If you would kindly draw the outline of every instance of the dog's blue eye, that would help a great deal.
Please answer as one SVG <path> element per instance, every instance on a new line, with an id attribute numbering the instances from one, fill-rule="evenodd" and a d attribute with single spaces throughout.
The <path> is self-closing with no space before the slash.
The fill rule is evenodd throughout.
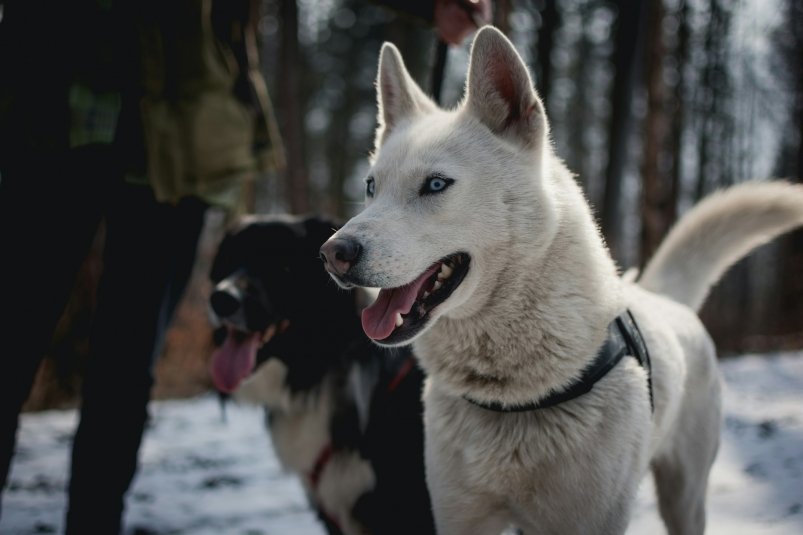
<path id="1" fill-rule="evenodd" d="M 369 197 L 373 197 L 375 193 L 375 181 L 373 177 L 369 177 L 366 181 L 366 196 Z"/>
<path id="2" fill-rule="evenodd" d="M 429 180 L 428 186 L 431 191 L 440 191 L 446 187 L 446 181 L 440 178 L 434 178 Z"/>
<path id="3" fill-rule="evenodd" d="M 444 190 L 455 181 L 452 179 L 436 174 L 437 175 L 432 175 L 426 178 L 419 193 L 423 195 L 426 194 L 438 193 Z"/>

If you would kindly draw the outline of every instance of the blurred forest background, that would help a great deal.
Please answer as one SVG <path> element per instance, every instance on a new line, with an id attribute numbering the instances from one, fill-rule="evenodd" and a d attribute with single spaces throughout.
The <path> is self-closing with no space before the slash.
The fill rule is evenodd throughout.
<path id="1" fill-rule="evenodd" d="M 511 38 L 529 66 L 548 111 L 555 147 L 585 190 L 620 268 L 640 265 L 655 248 L 675 219 L 704 195 L 720 187 L 750 179 L 783 178 L 800 182 L 803 164 L 803 0 L 495 0 L 493 22 Z M 259 26 L 263 66 L 287 151 L 287 171 L 261 179 L 254 195 L 258 213 L 319 212 L 346 218 L 360 210 L 367 162 L 376 123 L 374 81 L 380 44 L 387 39 L 399 47 L 413 76 L 427 92 L 439 78 L 436 63 L 437 39 L 431 26 L 362 0 L 263 0 Z M 803 232 L 797 232 L 764 247 L 734 268 L 714 290 L 701 315 L 715 339 L 721 355 L 803 347 Z M 156 398 L 191 395 L 210 388 L 205 365 L 213 347 L 206 312 L 209 264 L 224 230 L 222 214 L 210 212 L 193 281 L 168 336 L 165 353 L 157 365 Z M 103 267 L 98 244 L 86 261 L 26 410 L 68 405 L 76 400 L 97 282 Z M 442 80 L 441 103 L 450 107 L 461 99 L 470 38 L 462 47 L 450 47 Z"/>

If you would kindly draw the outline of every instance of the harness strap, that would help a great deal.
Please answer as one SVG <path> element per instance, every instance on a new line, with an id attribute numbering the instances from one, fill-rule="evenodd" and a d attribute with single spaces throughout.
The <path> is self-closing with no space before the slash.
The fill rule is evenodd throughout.
<path id="1" fill-rule="evenodd" d="M 387 393 L 393 393 L 399 386 L 413 368 L 415 364 L 415 359 L 411 354 L 400 366 L 398 371 L 387 386 Z"/>
<path id="2" fill-rule="evenodd" d="M 549 395 L 539 400 L 523 405 L 508 406 L 498 402 L 480 402 L 465 396 L 463 397 L 471 403 L 485 409 L 497 412 L 525 412 L 554 406 L 581 396 L 589 392 L 597 381 L 601 379 L 618 364 L 623 357 L 629 355 L 634 357 L 647 373 L 647 377 L 651 408 L 654 413 L 654 406 L 650 359 L 646 344 L 630 311 L 628 309 L 608 325 L 608 336 L 600 348 L 594 361 L 582 372 L 580 377 L 563 390 Z"/>
<path id="3" fill-rule="evenodd" d="M 334 447 L 332 443 L 327 443 L 321 450 L 316 458 L 312 468 L 307 475 L 312 490 L 316 491 L 323 471 L 325 467 L 331 459 L 334 453 Z M 400 385 L 409 374 L 415 364 L 415 359 L 411 353 L 399 366 L 399 368 L 388 384 L 386 389 L 387 394 L 392 394 Z"/>
<path id="4" fill-rule="evenodd" d="M 318 457 L 317 457 L 312 469 L 308 475 L 311 488 L 316 491 L 324 468 L 331 458 L 333 453 L 333 447 L 331 443 L 329 443 L 320 451 Z"/>
<path id="5" fill-rule="evenodd" d="M 616 322 L 620 324 L 620 333 L 625 337 L 628 348 L 629 354 L 637 359 L 639 363 L 646 372 L 650 399 L 651 410 L 654 414 L 654 398 L 652 380 L 652 372 L 651 363 L 648 350 L 646 344 L 635 320 L 630 310 L 626 310 L 626 312 L 616 318 Z"/>

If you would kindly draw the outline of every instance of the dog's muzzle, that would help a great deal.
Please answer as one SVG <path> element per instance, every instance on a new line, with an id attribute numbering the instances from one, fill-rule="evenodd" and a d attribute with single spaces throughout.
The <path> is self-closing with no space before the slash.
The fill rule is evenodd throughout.
<path id="1" fill-rule="evenodd" d="M 320 256 L 324 264 L 325 269 L 331 274 L 339 278 L 345 277 L 351 269 L 359 260 L 362 250 L 360 243 L 353 239 L 348 237 L 333 237 L 326 241 L 320 250 Z"/>
<path id="2" fill-rule="evenodd" d="M 218 318 L 223 319 L 231 317 L 240 309 L 243 299 L 241 291 L 233 284 L 229 280 L 225 280 L 218 284 L 210 296 L 210 305 L 215 314 Z"/>

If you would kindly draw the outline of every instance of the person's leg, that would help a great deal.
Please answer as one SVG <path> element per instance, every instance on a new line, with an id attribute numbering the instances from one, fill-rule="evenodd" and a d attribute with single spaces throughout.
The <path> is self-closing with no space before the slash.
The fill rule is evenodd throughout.
<path id="1" fill-rule="evenodd" d="M 0 489 L 5 487 L 15 445 L 19 411 L 27 398 L 42 356 L 49 346 L 56 324 L 69 296 L 77 272 L 88 251 L 98 226 L 105 186 L 100 180 L 110 181 L 107 170 L 110 163 L 109 148 L 96 146 L 74 150 L 67 154 L 37 154 L 27 158 L 20 158 L 0 169 L 0 314 L 0 360 L 2 364 L 0 375 Z"/>
<path id="2" fill-rule="evenodd" d="M 193 211 L 157 203 L 149 189 L 137 186 L 126 186 L 107 217 L 107 234 L 104 271 L 91 341 L 90 356 L 84 382 L 81 416 L 73 447 L 66 532 L 70 534 L 87 533 L 119 533 L 125 496 L 136 470 L 142 435 L 148 418 L 147 407 L 153 382 L 153 362 L 161 350 L 161 340 L 193 266 L 197 241 L 203 224 L 204 207 L 198 202 Z"/>

